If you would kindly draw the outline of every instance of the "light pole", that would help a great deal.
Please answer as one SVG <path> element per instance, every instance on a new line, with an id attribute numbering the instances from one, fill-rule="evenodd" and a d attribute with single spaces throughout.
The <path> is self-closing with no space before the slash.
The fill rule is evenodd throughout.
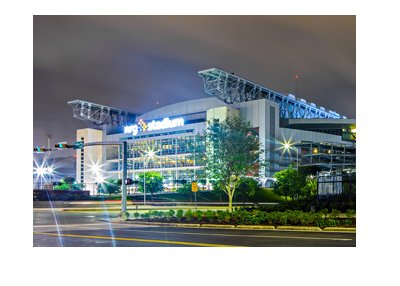
<path id="1" fill-rule="evenodd" d="M 38 177 L 39 175 L 40 179 L 40 189 L 43 189 L 43 178 L 46 173 L 46 168 L 45 168 L 41 166 L 37 168 L 36 173 Z"/>
<path id="2" fill-rule="evenodd" d="M 291 147 L 295 145 L 289 142 L 285 142 L 284 145 L 284 149 L 288 151 L 289 153 L 291 149 L 294 149 Z M 297 172 L 298 174 L 299 162 L 298 153 L 298 149 L 299 148 L 295 147 L 294 148 L 296 152 L 296 162 Z"/>
<path id="3" fill-rule="evenodd" d="M 48 167 L 47 170 L 48 173 L 50 178 L 50 180 L 52 183 L 54 179 L 53 174 L 54 171 L 52 167 Z"/>
<path id="4" fill-rule="evenodd" d="M 148 150 L 150 151 L 147 151 L 144 157 L 144 203 L 143 203 L 145 206 L 146 202 L 146 173 L 147 163 L 146 158 L 149 159 L 150 159 L 154 158 L 155 154 L 156 153 L 152 150 Z"/>

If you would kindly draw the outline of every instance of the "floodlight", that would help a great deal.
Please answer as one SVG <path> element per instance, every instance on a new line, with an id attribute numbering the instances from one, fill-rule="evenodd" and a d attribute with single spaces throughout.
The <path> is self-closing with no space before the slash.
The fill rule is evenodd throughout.
<path id="1" fill-rule="evenodd" d="M 41 176 L 43 176 L 46 172 L 46 168 L 40 167 L 38 167 L 36 171 L 37 174 Z"/>

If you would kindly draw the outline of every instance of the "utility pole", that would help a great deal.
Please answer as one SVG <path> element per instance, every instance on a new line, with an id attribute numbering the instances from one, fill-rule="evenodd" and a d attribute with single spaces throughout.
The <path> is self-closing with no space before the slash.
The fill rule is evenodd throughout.
<path id="1" fill-rule="evenodd" d="M 127 149 L 127 141 L 123 141 L 122 145 L 120 145 L 122 148 L 122 159 L 123 163 L 122 174 L 122 203 L 121 210 L 122 214 L 125 214 L 127 209 L 126 210 L 127 202 L 127 188 L 125 183 L 127 176 L 127 158 L 128 154 Z"/>
<path id="2" fill-rule="evenodd" d="M 121 141 L 99 142 L 93 142 L 85 143 L 82 141 L 78 141 L 71 145 L 67 144 L 67 142 L 61 142 L 56 144 L 54 148 L 50 148 L 46 150 L 46 149 L 38 147 L 34 148 L 34 152 L 41 153 L 49 151 L 64 150 L 73 148 L 74 149 L 81 149 L 85 147 L 96 146 L 112 145 L 116 145 L 122 148 L 122 160 L 123 164 L 122 169 L 122 192 L 121 211 L 120 215 L 124 218 L 127 214 L 127 189 L 126 185 L 127 173 L 127 159 L 128 155 L 127 148 L 127 141 Z M 50 138 L 50 136 L 47 137 Z M 42 180 L 41 183 L 42 186 Z"/>

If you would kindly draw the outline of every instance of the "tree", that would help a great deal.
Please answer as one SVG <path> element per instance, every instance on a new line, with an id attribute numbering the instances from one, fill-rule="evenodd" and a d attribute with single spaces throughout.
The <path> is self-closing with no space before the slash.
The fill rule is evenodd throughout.
<path id="1" fill-rule="evenodd" d="M 54 190 L 69 190 L 69 185 L 67 184 L 62 180 L 61 181 L 58 185 L 54 186 Z"/>
<path id="2" fill-rule="evenodd" d="M 312 175 L 308 175 L 305 179 L 305 185 L 303 188 L 303 194 L 306 196 L 316 196 L 317 194 L 317 179 L 316 177 Z"/>
<path id="3" fill-rule="evenodd" d="M 192 191 L 191 183 L 186 183 L 184 184 L 183 184 L 176 189 L 176 192 L 180 194 L 187 195 L 191 193 Z"/>
<path id="4" fill-rule="evenodd" d="M 191 200 L 192 187 L 191 183 L 184 183 L 176 189 L 176 192 L 182 195 L 188 196 L 187 197 L 190 202 Z"/>
<path id="5" fill-rule="evenodd" d="M 241 193 L 241 194 L 243 198 L 243 204 L 244 202 L 246 197 L 250 198 L 253 197 L 260 188 L 258 182 L 254 179 L 252 178 L 246 177 L 242 179 L 237 189 L 238 192 Z"/>
<path id="6" fill-rule="evenodd" d="M 144 192 L 144 176 L 146 180 L 146 192 L 150 192 L 151 193 L 151 197 L 153 200 L 153 193 L 163 192 L 163 179 L 160 173 L 156 172 L 145 172 L 147 173 L 142 173 L 138 175 L 139 179 L 138 188 L 139 192 Z"/>
<path id="7" fill-rule="evenodd" d="M 289 167 L 274 174 L 276 181 L 274 185 L 274 193 L 281 196 L 285 196 L 286 202 L 288 197 L 290 197 L 293 199 L 298 198 L 304 194 L 302 192 L 305 185 L 305 177 L 303 173 L 299 172 L 290 165 Z"/>
<path id="8" fill-rule="evenodd" d="M 258 168 L 260 164 L 259 160 L 259 156 L 262 151 L 260 145 L 258 136 L 251 126 L 249 122 L 244 121 L 241 117 L 228 117 L 223 123 L 216 122 L 210 123 L 209 127 L 205 135 L 206 149 L 206 154 L 205 158 L 206 164 L 206 173 L 209 178 L 216 181 L 217 186 L 228 195 L 229 205 L 229 211 L 232 212 L 232 203 L 234 194 L 241 181 L 245 176 L 258 174 Z"/>
<path id="9" fill-rule="evenodd" d="M 75 178 L 71 177 L 65 177 L 60 181 L 63 183 L 67 184 L 68 186 L 68 190 L 72 189 L 71 188 L 71 185 L 75 182 Z"/>
<path id="10" fill-rule="evenodd" d="M 98 192 L 101 193 L 108 193 L 109 195 L 120 192 L 122 182 L 120 179 L 116 179 L 108 178 L 110 179 L 106 179 L 103 183 L 99 183 L 98 186 Z"/>

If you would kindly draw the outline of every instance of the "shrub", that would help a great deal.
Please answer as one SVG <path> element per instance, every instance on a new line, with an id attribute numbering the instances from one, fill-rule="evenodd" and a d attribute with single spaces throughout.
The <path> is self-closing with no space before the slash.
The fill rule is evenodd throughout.
<path id="1" fill-rule="evenodd" d="M 335 209 L 332 209 L 331 215 L 330 216 L 335 219 L 339 218 L 340 211 Z"/>
<path id="2" fill-rule="evenodd" d="M 343 224 L 349 226 L 353 225 L 353 223 L 352 219 L 351 220 L 350 218 L 345 220 L 344 219 Z"/>
<path id="3" fill-rule="evenodd" d="M 355 210 L 349 209 L 348 209 L 346 212 L 346 217 L 349 219 L 353 218 L 353 216 L 354 218 L 356 213 Z"/>
<path id="4" fill-rule="evenodd" d="M 230 213 L 226 211 L 218 210 L 216 213 L 216 217 L 218 222 L 221 223 L 229 223 L 230 221 Z"/>
<path id="5" fill-rule="evenodd" d="M 174 217 L 175 213 L 175 210 L 172 210 L 172 209 L 168 211 L 165 213 L 164 213 L 167 218 L 171 218 Z"/>
<path id="6" fill-rule="evenodd" d="M 140 214 L 140 217 L 144 219 L 150 218 L 150 213 L 148 212 L 146 213 L 144 213 Z"/>
<path id="7" fill-rule="evenodd" d="M 288 218 L 287 213 L 283 212 L 277 212 L 276 219 L 276 224 L 279 225 L 287 225 L 288 221 Z"/>
<path id="8" fill-rule="evenodd" d="M 183 210 L 179 209 L 181 210 L 177 210 L 176 215 L 178 221 L 181 221 L 183 216 L 183 212 L 184 214 Z"/>
<path id="9" fill-rule="evenodd" d="M 138 219 L 140 217 L 140 213 L 136 212 L 134 214 L 135 219 Z"/>
<path id="10" fill-rule="evenodd" d="M 287 218 L 287 223 L 293 225 L 299 225 L 301 224 L 301 220 L 302 212 L 300 211 L 288 211 L 286 212 Z"/>
<path id="11" fill-rule="evenodd" d="M 160 211 L 155 210 L 151 210 L 150 212 L 149 210 L 149 217 L 152 218 L 156 218 L 163 217 L 164 213 Z"/>
<path id="12" fill-rule="evenodd" d="M 193 218 L 198 221 L 198 222 L 202 220 L 203 216 L 203 212 L 199 210 L 198 210 L 194 212 L 193 213 Z"/>
<path id="13" fill-rule="evenodd" d="M 207 221 L 209 222 L 213 222 L 215 218 L 215 212 L 210 210 L 207 210 L 204 214 Z"/>
<path id="14" fill-rule="evenodd" d="M 324 216 L 325 220 L 327 218 L 329 211 L 327 208 L 325 208 L 321 210 L 321 212 Z"/>
<path id="15" fill-rule="evenodd" d="M 338 225 L 339 224 L 338 220 L 332 219 L 322 218 L 318 218 L 316 222 L 316 225 L 321 228 L 330 227 L 334 227 Z"/>
<path id="16" fill-rule="evenodd" d="M 190 209 L 186 211 L 184 215 L 184 216 L 186 220 L 186 221 L 190 222 L 192 220 L 193 216 L 193 213 Z"/>

